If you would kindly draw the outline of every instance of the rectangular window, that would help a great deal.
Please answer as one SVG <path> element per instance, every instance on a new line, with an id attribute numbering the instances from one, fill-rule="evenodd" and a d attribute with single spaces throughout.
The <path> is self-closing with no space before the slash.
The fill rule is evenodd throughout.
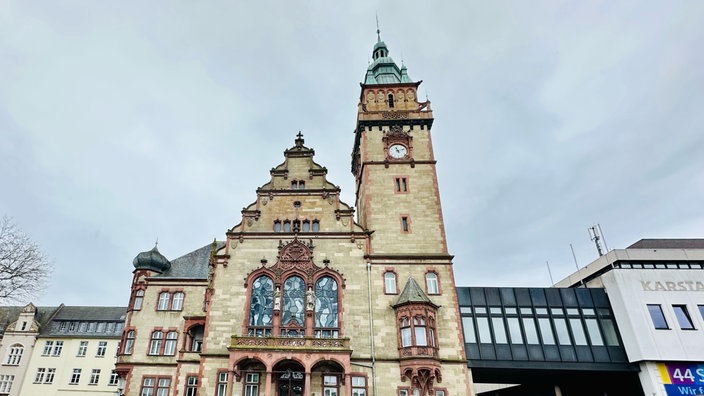
<path id="1" fill-rule="evenodd" d="M 555 318 L 554 321 L 556 331 L 559 344 L 562 345 L 571 345 L 571 341 L 569 333 L 565 319 L 561 318 Z"/>
<path id="2" fill-rule="evenodd" d="M 438 277 L 438 275 L 434 272 L 427 272 L 425 278 L 426 276 L 426 289 L 428 294 L 439 294 Z"/>
<path id="3" fill-rule="evenodd" d="M 56 341 L 53 351 L 52 356 L 60 356 L 61 354 L 62 349 L 64 341 Z"/>
<path id="4" fill-rule="evenodd" d="M 140 396 L 168 396 L 169 392 L 170 383 L 171 379 L 162 377 L 144 377 L 140 394 Z"/>
<path id="5" fill-rule="evenodd" d="M 704 305 L 698 305 L 698 309 L 701 317 L 702 317 L 703 320 L 704 318 Z"/>
<path id="6" fill-rule="evenodd" d="M 117 385 L 119 380 L 119 377 L 117 372 L 113 371 L 111 374 L 108 385 L 113 386 Z"/>
<path id="7" fill-rule="evenodd" d="M 575 341 L 575 345 L 588 345 L 586 337 L 582 323 L 579 318 L 569 318 L 569 322 Z"/>
<path id="8" fill-rule="evenodd" d="M 367 392 L 366 387 L 366 377 L 357 376 L 353 376 L 351 377 L 352 387 L 352 396 L 366 396 Z"/>
<path id="9" fill-rule="evenodd" d="M 494 339 L 496 344 L 507 344 L 508 342 L 507 336 L 504 323 L 502 317 L 492 317 L 491 319 L 494 332 Z"/>
<path id="10" fill-rule="evenodd" d="M 10 392 L 11 390 L 15 375 L 0 375 L 0 393 L 6 394 Z"/>
<path id="11" fill-rule="evenodd" d="M 45 384 L 52 384 L 55 375 L 56 369 L 54 368 L 48 368 L 47 371 L 45 382 Z"/>
<path id="12" fill-rule="evenodd" d="M 585 319 L 588 334 L 592 345 L 597 346 L 603 346 L 604 344 L 601 334 L 599 330 L 598 323 L 596 319 L 590 318 Z"/>
<path id="13" fill-rule="evenodd" d="M 106 352 L 107 342 L 105 341 L 100 341 L 99 344 L 96 355 L 96 357 L 104 357 Z"/>
<path id="14" fill-rule="evenodd" d="M 196 396 L 197 390 L 197 384 L 198 386 L 197 377 L 195 376 L 188 376 L 187 379 L 186 390 L 185 395 L 188 396 Z"/>
<path id="15" fill-rule="evenodd" d="M 36 373 L 34 383 L 41 383 L 44 381 L 46 370 L 45 368 L 38 368 Z"/>
<path id="16" fill-rule="evenodd" d="M 401 221 L 402 231 L 405 232 L 409 232 L 409 220 L 407 216 L 403 216 L 401 217 Z"/>
<path id="17" fill-rule="evenodd" d="M 258 396 L 259 374 L 257 373 L 247 373 L 245 380 L 245 389 L 244 396 Z"/>
<path id="18" fill-rule="evenodd" d="M 411 346 L 412 342 L 411 337 L 411 331 L 410 327 L 406 327 L 401 329 L 402 347 L 406 347 Z"/>
<path id="19" fill-rule="evenodd" d="M 401 396 L 409 396 L 409 392 L 408 389 L 399 389 L 398 391 L 398 395 Z"/>
<path id="20" fill-rule="evenodd" d="M 476 335 L 474 330 L 473 321 L 471 317 L 462 317 L 462 321 L 465 343 L 476 343 Z"/>
<path id="21" fill-rule="evenodd" d="M 541 334 L 542 340 L 544 345 L 555 345 L 555 340 L 549 318 L 538 318 L 538 322 Z"/>
<path id="22" fill-rule="evenodd" d="M 92 369 L 91 374 L 89 385 L 96 385 L 98 384 L 101 370 L 99 369 Z"/>
<path id="23" fill-rule="evenodd" d="M 509 332 L 512 344 L 523 344 L 523 338 L 521 332 L 520 325 L 518 317 L 507 317 Z"/>
<path id="24" fill-rule="evenodd" d="M 170 293 L 166 292 L 162 292 L 159 296 L 158 301 L 157 310 L 168 310 L 169 308 L 170 297 Z"/>
<path id="25" fill-rule="evenodd" d="M 106 328 L 106 323 L 104 322 L 99 322 L 97 326 L 97 330 L 95 330 L 99 333 L 104 333 Z"/>
<path id="26" fill-rule="evenodd" d="M 396 281 L 396 274 L 393 272 L 387 271 L 384 275 L 385 293 L 388 294 L 396 294 L 397 292 Z"/>
<path id="27" fill-rule="evenodd" d="M 20 364 L 23 353 L 23 349 L 25 349 L 21 346 L 14 346 L 10 348 L 6 363 L 6 364 L 11 365 L 19 365 L 19 362 Z"/>
<path id="28" fill-rule="evenodd" d="M 179 311 L 183 309 L 184 296 L 184 292 L 177 292 L 173 294 L 171 311 L 172 310 Z"/>
<path id="29" fill-rule="evenodd" d="M 218 375 L 216 396 L 226 396 L 227 386 L 228 377 L 228 373 L 226 372 L 219 372 Z"/>
<path id="30" fill-rule="evenodd" d="M 526 343 L 535 345 L 540 344 L 536 327 L 534 319 L 529 317 L 522 317 L 523 326 L 525 331 L 526 339 Z"/>
<path id="31" fill-rule="evenodd" d="M 604 333 L 604 337 L 608 346 L 618 346 L 619 344 L 618 338 L 614 323 L 611 319 L 602 319 L 601 322 Z"/>
<path id="32" fill-rule="evenodd" d="M 661 305 L 657 304 L 648 304 L 647 307 L 652 321 L 654 325 L 655 329 L 670 329 L 665 318 Z"/>
<path id="33" fill-rule="evenodd" d="M 46 341 L 44 347 L 42 354 L 42 356 L 49 356 L 53 347 L 53 341 Z"/>
<path id="34" fill-rule="evenodd" d="M 408 191 L 407 186 L 407 178 L 403 177 L 398 177 L 396 178 L 395 179 L 395 191 L 398 192 L 406 192 Z"/>
<path id="35" fill-rule="evenodd" d="M 325 375 L 323 377 L 323 396 L 338 396 L 337 380 L 337 376 Z"/>
<path id="36" fill-rule="evenodd" d="M 492 342 L 491 333 L 489 327 L 489 322 L 487 317 L 476 317 L 480 343 L 487 343 L 491 344 Z"/>
<path id="37" fill-rule="evenodd" d="M 673 309 L 681 329 L 684 330 L 691 330 L 695 329 L 693 322 L 687 309 L 686 305 L 672 305 Z"/>
<path id="38" fill-rule="evenodd" d="M 81 369 L 79 368 L 74 368 L 72 374 L 69 384 L 73 385 L 77 385 L 79 383 L 81 374 Z"/>
<path id="39" fill-rule="evenodd" d="M 82 357 L 86 356 L 88 344 L 88 341 L 80 341 L 80 343 L 78 351 L 77 356 Z"/>

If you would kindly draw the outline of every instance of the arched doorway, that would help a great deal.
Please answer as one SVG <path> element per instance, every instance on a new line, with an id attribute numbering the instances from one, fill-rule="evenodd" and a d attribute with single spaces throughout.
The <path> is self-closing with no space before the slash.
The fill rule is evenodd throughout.
<path id="1" fill-rule="evenodd" d="M 288 361 L 278 364 L 275 368 L 273 374 L 273 378 L 275 381 L 276 396 L 303 396 L 305 391 L 305 370 L 303 366 L 295 362 Z"/>

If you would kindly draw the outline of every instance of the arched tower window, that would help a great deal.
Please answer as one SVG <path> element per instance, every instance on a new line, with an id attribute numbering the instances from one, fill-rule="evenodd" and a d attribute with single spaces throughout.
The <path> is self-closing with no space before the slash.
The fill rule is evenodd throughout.
<path id="1" fill-rule="evenodd" d="M 316 282 L 315 291 L 315 312 L 314 335 L 319 338 L 337 338 L 339 335 L 338 312 L 338 285 L 334 278 L 327 276 L 323 276 Z"/>
<path id="2" fill-rule="evenodd" d="M 388 104 L 390 108 L 394 108 L 394 97 L 392 93 L 388 94 Z"/>
<path id="3" fill-rule="evenodd" d="M 293 336 L 305 335 L 304 326 L 306 286 L 304 280 L 300 277 L 295 275 L 286 279 L 284 283 L 283 292 L 282 325 L 282 335 Z"/>
<path id="4" fill-rule="evenodd" d="M 272 323 L 273 309 L 273 281 L 268 276 L 262 275 L 255 279 L 252 285 L 250 304 L 249 323 L 248 334 L 254 336 L 270 336 Z"/>

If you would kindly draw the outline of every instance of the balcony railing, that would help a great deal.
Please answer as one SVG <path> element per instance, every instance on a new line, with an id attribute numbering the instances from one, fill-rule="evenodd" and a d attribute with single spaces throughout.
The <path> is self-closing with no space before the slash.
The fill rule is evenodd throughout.
<path id="1" fill-rule="evenodd" d="M 245 336 L 237 336 L 233 335 L 231 338 L 231 345 L 229 349 L 242 350 L 257 350 L 266 349 L 303 351 L 301 350 L 320 351 L 350 351 L 350 342 L 349 338 L 326 338 L 304 337 L 267 337 Z"/>

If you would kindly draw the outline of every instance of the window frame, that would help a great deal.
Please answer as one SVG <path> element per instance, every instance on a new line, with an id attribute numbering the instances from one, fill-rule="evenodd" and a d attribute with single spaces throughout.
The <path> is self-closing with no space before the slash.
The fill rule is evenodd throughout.
<path id="1" fill-rule="evenodd" d="M 73 370 L 70 378 L 69 385 L 78 385 L 80 381 L 80 378 L 82 373 L 82 369 L 80 368 L 73 368 Z"/>
<path id="2" fill-rule="evenodd" d="M 172 292 L 170 310 L 173 311 L 182 311 L 184 306 L 185 300 L 185 293 L 180 290 L 179 290 Z"/>
<path id="3" fill-rule="evenodd" d="M 323 393 L 322 391 L 322 396 L 340 396 L 339 390 L 340 386 L 340 376 L 333 373 L 321 373 L 322 387 Z"/>
<path id="4" fill-rule="evenodd" d="M 259 396 L 259 390 L 261 381 L 261 377 L 260 373 L 256 372 L 246 372 L 244 376 L 243 387 L 243 396 Z M 252 379 L 256 377 L 256 380 Z"/>
<path id="5" fill-rule="evenodd" d="M 409 185 L 408 180 L 409 180 L 408 176 L 395 176 L 393 179 L 394 192 L 398 194 L 405 194 L 409 192 Z"/>
<path id="6" fill-rule="evenodd" d="M 358 374 L 350 374 L 350 384 L 351 388 L 352 396 L 367 396 L 368 392 L 368 383 L 367 376 L 360 373 Z M 355 384 L 355 380 L 360 380 L 364 383 L 361 385 Z"/>
<path id="7" fill-rule="evenodd" d="M 81 341 L 79 342 L 79 346 L 76 357 L 85 357 L 87 354 L 87 352 L 89 341 Z"/>
<path id="8" fill-rule="evenodd" d="M 681 330 L 696 330 L 695 326 L 686 304 L 673 304 L 672 307 L 675 317 L 679 325 Z"/>
<path id="9" fill-rule="evenodd" d="M 395 295 L 399 293 L 398 288 L 397 276 L 396 272 L 392 269 L 386 269 L 383 275 L 384 286 L 384 290 L 385 294 L 391 295 Z M 390 281 L 392 281 L 394 285 L 390 285 Z M 389 274 L 390 276 L 392 278 L 389 278 Z M 389 286 L 394 286 L 392 287 Z"/>
<path id="10" fill-rule="evenodd" d="M 171 293 L 168 291 L 161 291 L 158 296 L 156 311 L 166 311 L 170 310 Z"/>
<path id="11" fill-rule="evenodd" d="M 23 356 L 24 348 L 22 344 L 17 343 L 10 346 L 8 350 L 7 358 L 5 361 L 5 365 L 18 366 L 21 362 Z"/>
<path id="12" fill-rule="evenodd" d="M 161 355 L 163 348 L 164 332 L 160 329 L 155 329 L 150 336 L 149 346 L 147 355 L 154 356 Z"/>
<path id="13" fill-rule="evenodd" d="M 132 306 L 132 310 L 137 311 L 141 310 L 142 308 L 144 299 L 145 291 L 144 289 L 136 289 L 135 293 Z"/>
<path id="14" fill-rule="evenodd" d="M 650 316 L 651 322 L 656 330 L 670 330 L 670 328 L 666 318 L 661 304 L 647 304 L 647 310 Z"/>
<path id="15" fill-rule="evenodd" d="M 140 386 L 139 395 L 142 396 L 150 395 L 153 396 L 161 396 L 160 390 L 166 389 L 166 395 L 170 394 L 169 393 L 172 379 L 171 376 L 150 376 L 152 375 L 142 377 L 142 381 L 140 382 Z M 162 385 L 162 380 L 168 381 L 166 388 Z M 149 380 L 154 381 L 150 386 L 145 383 Z M 146 389 L 150 389 L 153 391 L 150 393 L 145 393 Z"/>
<path id="16" fill-rule="evenodd" d="M 60 357 L 63 347 L 64 341 L 55 341 L 52 353 L 52 356 L 56 357 Z"/>
<path id="17" fill-rule="evenodd" d="M 401 232 L 407 234 L 411 233 L 411 223 L 410 216 L 407 214 L 401 214 L 400 217 L 400 228 Z"/>
<path id="18" fill-rule="evenodd" d="M 162 355 L 167 356 L 175 356 L 177 348 L 178 332 L 174 330 L 169 330 L 166 334 L 164 338 L 163 351 Z"/>
<path id="19" fill-rule="evenodd" d="M 216 391 L 215 396 L 226 396 L 228 388 L 228 383 L 229 373 L 224 370 L 219 370 L 216 375 Z"/>
<path id="20" fill-rule="evenodd" d="M 434 270 L 428 270 L 425 274 L 424 278 L 425 278 L 426 293 L 429 295 L 439 295 L 441 294 L 439 277 L 438 273 Z"/>
<path id="21" fill-rule="evenodd" d="M 107 341 L 99 341 L 98 347 L 96 351 L 96 357 L 105 357 L 107 348 Z"/>
<path id="22" fill-rule="evenodd" d="M 122 354 L 127 355 L 131 355 L 133 354 L 134 346 L 136 338 L 136 330 L 134 329 L 128 329 L 125 334 L 125 339 L 124 348 L 122 352 Z"/>
<path id="23" fill-rule="evenodd" d="M 101 369 L 92 369 L 91 374 L 88 385 L 98 385 L 100 377 Z"/>
<path id="24" fill-rule="evenodd" d="M 9 374 L 0 374 L 0 393 L 7 394 L 9 394 L 11 391 L 13 383 L 14 383 L 15 375 Z"/>
<path id="25" fill-rule="evenodd" d="M 196 374 L 188 374 L 186 377 L 185 391 L 184 394 L 186 396 L 195 396 L 197 395 L 198 387 L 198 375 Z"/>

